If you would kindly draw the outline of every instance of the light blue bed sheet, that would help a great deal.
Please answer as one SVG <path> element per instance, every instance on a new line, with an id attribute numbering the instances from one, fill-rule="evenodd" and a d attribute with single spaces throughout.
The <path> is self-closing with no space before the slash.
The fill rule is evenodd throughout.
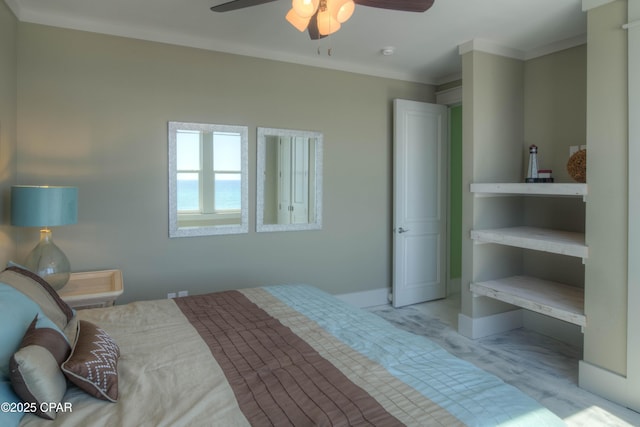
<path id="1" fill-rule="evenodd" d="M 355 308 L 316 288 L 305 285 L 279 285 L 264 287 L 267 291 L 292 308 L 318 323 L 324 329 L 355 350 L 383 366 L 395 377 L 419 391 L 429 399 L 443 407 L 468 426 L 528 426 L 537 427 L 566 425 L 561 419 L 527 395 L 493 375 L 464 360 L 459 359 L 426 338 L 398 329 L 383 319 L 371 313 Z"/>

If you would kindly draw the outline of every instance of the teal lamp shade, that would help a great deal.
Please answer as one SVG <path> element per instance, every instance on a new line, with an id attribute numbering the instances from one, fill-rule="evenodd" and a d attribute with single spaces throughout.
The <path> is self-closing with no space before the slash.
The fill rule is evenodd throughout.
<path id="1" fill-rule="evenodd" d="M 55 289 L 59 290 L 67 283 L 70 276 L 70 264 L 68 258 L 53 242 L 49 227 L 73 224 L 77 223 L 77 201 L 78 189 L 74 187 L 36 186 L 11 186 L 11 221 L 12 225 L 28 227 L 40 227 L 40 241 L 27 257 L 24 266 L 44 279 Z"/>

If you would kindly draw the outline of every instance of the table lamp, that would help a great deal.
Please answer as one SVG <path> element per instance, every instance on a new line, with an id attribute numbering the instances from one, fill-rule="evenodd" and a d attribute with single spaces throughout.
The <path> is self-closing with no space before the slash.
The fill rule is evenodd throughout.
<path id="1" fill-rule="evenodd" d="M 11 187 L 11 224 L 16 226 L 33 227 L 41 227 L 40 234 L 40 241 L 27 257 L 24 266 L 44 279 L 56 290 L 62 289 L 68 281 L 70 276 L 70 264 L 68 258 L 53 242 L 50 227 L 77 223 L 77 199 L 78 189 L 74 187 L 50 186 L 32 186 L 18 185 Z"/>

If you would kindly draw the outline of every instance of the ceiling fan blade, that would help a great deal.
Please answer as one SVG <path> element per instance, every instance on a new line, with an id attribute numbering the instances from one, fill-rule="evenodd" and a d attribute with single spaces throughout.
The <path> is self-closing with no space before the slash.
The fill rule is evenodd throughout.
<path id="1" fill-rule="evenodd" d="M 431 8 L 435 0 L 354 0 L 355 3 L 360 5 L 379 8 L 403 11 L 416 12 L 424 12 Z"/>
<path id="2" fill-rule="evenodd" d="M 244 8 L 258 5 L 274 1 L 276 0 L 234 0 L 215 6 L 211 7 L 210 9 L 215 12 L 224 12 L 231 11 Z"/>

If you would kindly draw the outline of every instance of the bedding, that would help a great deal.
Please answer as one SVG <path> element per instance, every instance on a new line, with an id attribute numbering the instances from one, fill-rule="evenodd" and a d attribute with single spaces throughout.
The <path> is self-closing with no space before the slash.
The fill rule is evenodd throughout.
<path id="1" fill-rule="evenodd" d="M 0 273 L 0 406 L 0 425 L 10 427 L 18 423 L 23 415 L 10 410 L 23 408 L 24 402 L 33 406 L 33 412 L 45 418 L 54 418 L 56 413 L 38 405 L 43 402 L 53 402 L 62 398 L 66 390 L 66 382 L 59 368 L 59 360 L 64 360 L 72 344 L 65 334 L 72 334 L 75 323 L 73 312 L 47 283 L 28 271 L 15 267 L 10 267 Z"/>
<path id="2" fill-rule="evenodd" d="M 37 415 L 47 419 L 55 418 L 56 413 L 43 405 L 44 402 L 61 402 L 67 388 L 65 378 L 59 367 L 66 359 L 70 351 L 70 346 L 61 332 L 51 328 L 37 328 L 37 315 L 26 332 L 18 349 L 10 358 L 10 377 L 12 386 L 17 395 L 24 401 L 35 405 Z"/>
<path id="3" fill-rule="evenodd" d="M 365 425 L 388 426 L 552 426 L 565 425 L 559 418 L 520 391 L 472 365 L 455 357 L 425 338 L 397 329 L 376 315 L 354 308 L 315 288 L 303 285 L 280 285 L 165 300 L 145 301 L 119 306 L 77 311 L 81 334 L 86 321 L 105 333 L 119 349 L 117 364 L 117 399 L 113 402 L 96 398 L 74 385 L 69 385 L 52 422 L 30 413 L 22 417 L 21 426 L 268 426 Z"/>

